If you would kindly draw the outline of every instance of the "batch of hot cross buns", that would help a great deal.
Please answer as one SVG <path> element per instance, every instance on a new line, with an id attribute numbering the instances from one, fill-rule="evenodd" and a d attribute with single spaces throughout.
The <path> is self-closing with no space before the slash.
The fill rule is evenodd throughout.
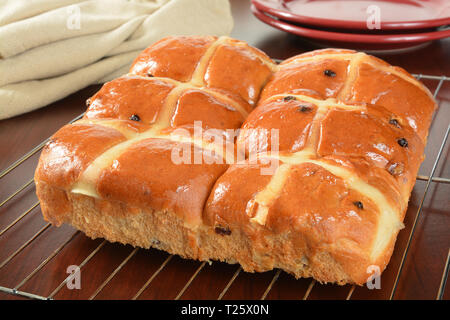
<path id="1" fill-rule="evenodd" d="M 241 41 L 226 37 L 167 37 L 143 50 L 127 74 L 106 84 L 87 102 L 88 108 L 83 118 L 60 129 L 43 149 L 35 176 L 37 192 L 45 219 L 56 225 L 68 223 L 91 237 L 147 248 L 153 247 L 187 258 L 208 261 L 215 260 L 240 264 L 246 272 L 259 272 L 279 268 L 297 277 L 312 277 L 320 282 L 364 284 L 375 266 L 382 272 L 390 260 L 398 233 L 402 229 L 409 198 L 422 160 L 429 127 L 436 104 L 430 92 L 406 71 L 367 54 L 350 50 L 324 49 L 295 56 L 278 64 L 261 51 Z"/>

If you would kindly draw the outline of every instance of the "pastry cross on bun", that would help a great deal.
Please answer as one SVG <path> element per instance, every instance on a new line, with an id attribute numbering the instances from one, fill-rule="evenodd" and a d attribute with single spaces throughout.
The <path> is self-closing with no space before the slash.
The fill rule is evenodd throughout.
<path id="1" fill-rule="evenodd" d="M 153 247 L 187 258 L 203 260 L 217 260 L 241 264 L 244 270 L 251 272 L 280 268 L 298 277 L 312 277 L 321 282 L 363 284 L 371 274 L 367 268 L 375 264 L 382 271 L 389 262 L 421 161 L 435 103 L 428 90 L 405 71 L 366 54 L 348 50 L 326 49 L 295 56 L 277 65 L 263 53 L 241 41 L 225 37 L 168 37 L 152 45 L 138 57 L 127 75 L 108 83 L 89 100 L 88 110 L 82 119 L 59 130 L 43 150 L 35 176 L 36 186 L 44 218 L 54 224 L 69 223 L 89 236 L 146 248 Z M 234 139 L 230 131 L 241 129 L 232 150 L 218 140 L 196 135 L 196 126 L 199 122 L 203 130 L 213 130 L 226 140 Z M 186 161 L 174 161 L 174 155 L 183 150 Z M 245 160 L 235 162 L 240 153 Z"/>

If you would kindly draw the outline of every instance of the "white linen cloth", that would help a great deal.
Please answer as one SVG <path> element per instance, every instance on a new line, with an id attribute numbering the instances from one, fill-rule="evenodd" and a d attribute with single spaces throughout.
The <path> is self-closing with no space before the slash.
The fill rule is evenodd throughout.
<path id="1" fill-rule="evenodd" d="M 157 40 L 170 35 L 227 35 L 232 31 L 233 23 L 228 0 L 52 0 L 0 0 L 0 120 L 23 113 L 28 112 L 56 101 L 93 83 L 103 83 L 126 73 L 132 62 L 143 49 Z"/>

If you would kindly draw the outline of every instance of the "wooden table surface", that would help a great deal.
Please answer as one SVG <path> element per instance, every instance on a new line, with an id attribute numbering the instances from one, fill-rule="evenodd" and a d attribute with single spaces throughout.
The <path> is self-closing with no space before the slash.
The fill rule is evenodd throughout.
<path id="1" fill-rule="evenodd" d="M 351 293 L 351 299 L 386 299 L 390 296 L 413 225 L 423 198 L 423 204 L 395 292 L 394 299 L 435 299 L 440 286 L 450 247 L 450 183 L 431 182 L 425 197 L 426 181 L 417 181 L 412 194 L 405 222 L 406 228 L 400 232 L 394 254 L 388 267 L 381 276 L 381 290 L 369 290 L 364 287 L 354 289 L 350 286 L 319 285 L 308 279 L 297 280 L 283 272 L 274 271 L 257 274 L 251 274 L 239 271 L 238 266 L 220 263 L 206 264 L 181 259 L 156 250 L 135 250 L 130 246 L 106 243 L 100 239 L 92 240 L 68 226 L 58 228 L 49 226 L 42 218 L 32 182 L 12 199 L 0 207 L 0 299 L 25 299 L 5 292 L 6 288 L 11 288 L 45 297 L 51 295 L 56 299 L 81 299 L 93 296 L 98 299 L 117 298 L 130 299 L 151 279 L 139 299 L 174 299 L 192 277 L 193 280 L 180 297 L 184 299 L 216 299 L 230 282 L 223 299 L 259 299 L 266 292 L 266 299 L 301 299 L 307 295 L 308 299 L 344 299 Z M 64 99 L 36 111 L 10 119 L 0 121 L 0 172 L 7 168 L 10 164 L 51 135 L 59 128 L 85 110 L 85 100 L 98 90 L 100 86 L 90 86 Z M 272 28 L 262 23 L 251 15 L 248 1 L 231 0 L 235 24 L 232 36 L 243 40 L 261 49 L 274 58 L 283 59 L 296 54 L 318 48 L 308 41 Z M 376 55 L 392 64 L 400 66 L 415 74 L 450 76 L 450 39 L 434 42 L 416 51 Z M 434 118 L 426 151 L 426 158 L 418 174 L 425 176 L 429 175 L 449 124 L 450 114 L 450 81 L 442 81 L 436 98 L 440 106 Z M 39 152 L 0 180 L 0 203 L 32 178 Z M 55 290 L 67 276 L 66 270 L 68 265 L 82 266 L 81 290 L 69 290 L 64 284 L 59 290 Z M 450 178 L 450 142 L 446 143 L 435 172 L 435 177 Z M 422 80 L 434 92 L 439 84 L 439 80 Z M 30 212 L 6 231 L 2 231 L 31 208 Z M 450 298 L 450 284 L 444 288 L 444 299 Z M 107 278 L 116 270 L 113 278 Z"/>

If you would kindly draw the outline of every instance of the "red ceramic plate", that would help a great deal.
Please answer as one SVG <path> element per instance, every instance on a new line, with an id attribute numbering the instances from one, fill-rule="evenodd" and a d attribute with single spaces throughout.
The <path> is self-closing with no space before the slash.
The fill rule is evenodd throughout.
<path id="1" fill-rule="evenodd" d="M 328 47 L 330 43 L 334 46 L 343 47 L 349 47 L 357 49 L 380 50 L 384 50 L 404 48 L 410 47 L 434 40 L 450 37 L 450 29 L 440 31 L 417 33 L 378 35 L 332 32 L 308 28 L 303 27 L 278 20 L 262 12 L 253 5 L 251 8 L 254 15 L 261 21 L 278 29 L 300 36 L 313 39 L 325 40 Z"/>
<path id="2" fill-rule="evenodd" d="M 426 29 L 450 24 L 450 0 L 444 0 L 331 0 L 252 0 L 252 3 L 260 10 L 268 13 L 278 18 L 301 24 L 324 27 L 349 29 L 368 30 L 367 20 L 375 11 L 367 11 L 369 6 L 376 5 L 380 11 L 380 24 L 381 30 L 411 29 Z"/>

